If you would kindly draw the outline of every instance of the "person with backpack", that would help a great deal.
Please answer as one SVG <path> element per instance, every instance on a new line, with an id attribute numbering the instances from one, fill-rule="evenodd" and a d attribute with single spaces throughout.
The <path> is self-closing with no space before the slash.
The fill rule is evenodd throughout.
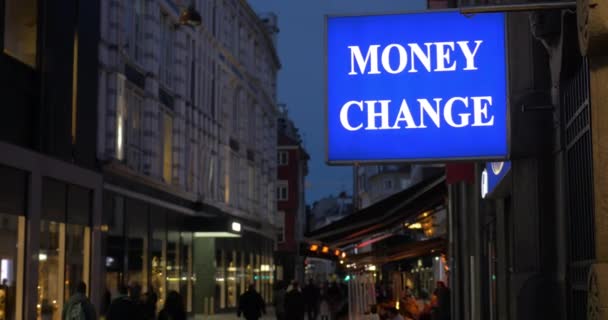
<path id="1" fill-rule="evenodd" d="M 77 284 L 75 290 L 75 294 L 71 296 L 67 302 L 64 306 L 62 312 L 62 320 L 96 320 L 95 308 L 89 300 L 86 295 L 86 284 L 82 281 Z"/>
<path id="2" fill-rule="evenodd" d="M 118 295 L 111 303 L 108 309 L 106 316 L 106 320 L 140 320 L 143 318 L 143 314 L 138 313 L 139 311 L 134 301 L 128 296 L 129 288 L 123 285 L 119 285 L 118 291 Z"/>

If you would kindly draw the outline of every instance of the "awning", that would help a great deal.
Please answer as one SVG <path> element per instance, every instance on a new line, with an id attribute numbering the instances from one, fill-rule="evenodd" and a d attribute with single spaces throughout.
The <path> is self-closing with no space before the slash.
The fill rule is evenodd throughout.
<path id="1" fill-rule="evenodd" d="M 306 236 L 309 241 L 318 241 L 335 246 L 344 246 L 351 243 L 356 242 L 388 229 L 394 228 L 399 225 L 405 220 L 424 212 L 429 211 L 445 204 L 447 193 L 447 188 L 445 182 L 445 177 L 443 173 L 427 179 L 405 190 L 395 194 L 366 208 L 308 234 Z"/>
<path id="2" fill-rule="evenodd" d="M 348 261 L 358 264 L 382 264 L 407 259 L 416 258 L 433 254 L 445 253 L 447 249 L 447 240 L 442 238 L 436 238 L 422 241 L 415 241 L 392 247 L 382 250 L 374 250 L 370 252 L 350 256 Z"/>

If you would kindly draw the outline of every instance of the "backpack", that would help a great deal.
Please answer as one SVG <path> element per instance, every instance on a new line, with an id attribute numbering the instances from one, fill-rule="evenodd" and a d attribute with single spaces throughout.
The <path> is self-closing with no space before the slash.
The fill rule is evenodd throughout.
<path id="1" fill-rule="evenodd" d="M 67 311 L 65 316 L 67 317 L 63 320 L 87 320 L 83 304 L 82 302 L 76 302 L 71 305 Z"/>

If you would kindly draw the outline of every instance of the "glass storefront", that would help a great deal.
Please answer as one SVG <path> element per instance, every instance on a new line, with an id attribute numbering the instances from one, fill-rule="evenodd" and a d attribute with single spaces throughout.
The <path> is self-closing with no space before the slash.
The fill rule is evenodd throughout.
<path id="1" fill-rule="evenodd" d="M 64 302 L 73 294 L 72 287 L 81 281 L 88 283 L 90 262 L 90 230 L 88 226 L 91 212 L 90 191 L 52 179 L 44 178 L 43 182 L 42 213 L 40 224 L 40 245 L 38 255 L 39 262 L 38 269 L 37 304 L 38 318 L 44 320 L 48 319 L 59 320 Z"/>
<path id="2" fill-rule="evenodd" d="M 153 291 L 157 296 L 157 312 L 163 306 L 165 297 L 169 291 L 176 291 L 182 295 L 187 311 L 192 310 L 193 280 L 192 260 L 193 256 L 193 237 L 191 232 L 182 232 L 183 225 L 180 213 L 173 212 L 147 203 L 118 195 L 113 194 L 107 196 L 104 207 L 105 214 L 104 219 L 107 224 L 106 271 L 106 285 L 114 296 L 119 285 L 131 285 L 136 283 L 141 285 L 143 295 Z"/>
<path id="3" fill-rule="evenodd" d="M 25 244 L 25 209 L 27 176 L 25 172 L 0 165 L 0 181 L 10 181 L 10 183 L 0 183 L 0 320 L 13 320 L 22 319 L 24 266 Z"/>
<path id="4" fill-rule="evenodd" d="M 0 297 L 0 320 L 14 320 L 19 318 L 17 314 L 21 306 L 24 252 L 25 232 L 25 217 L 21 215 L 15 215 L 0 213 Z"/>
<path id="5" fill-rule="evenodd" d="M 250 235 L 245 235 L 249 238 L 231 239 L 216 239 L 215 270 L 215 308 L 220 311 L 224 309 L 232 309 L 238 306 L 238 297 L 245 292 L 249 285 L 253 284 L 258 292 L 260 293 L 267 304 L 272 304 L 272 286 L 274 282 L 274 262 L 272 257 L 272 242 L 261 237 Z"/>

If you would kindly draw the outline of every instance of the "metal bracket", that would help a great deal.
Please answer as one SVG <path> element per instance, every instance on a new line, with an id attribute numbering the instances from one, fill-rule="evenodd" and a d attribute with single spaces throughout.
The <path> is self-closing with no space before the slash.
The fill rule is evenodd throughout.
<path id="1" fill-rule="evenodd" d="M 549 10 L 572 9 L 576 9 L 576 1 L 570 2 L 546 2 L 536 3 L 516 4 L 500 5 L 478 6 L 460 7 L 460 13 L 466 15 L 470 14 L 483 13 L 510 12 L 515 12 L 538 11 Z"/>
<path id="2" fill-rule="evenodd" d="M 531 106 L 525 105 L 527 104 L 522 104 L 521 106 L 521 110 L 522 112 L 533 111 L 553 111 L 555 108 L 555 106 L 551 105 Z"/>

